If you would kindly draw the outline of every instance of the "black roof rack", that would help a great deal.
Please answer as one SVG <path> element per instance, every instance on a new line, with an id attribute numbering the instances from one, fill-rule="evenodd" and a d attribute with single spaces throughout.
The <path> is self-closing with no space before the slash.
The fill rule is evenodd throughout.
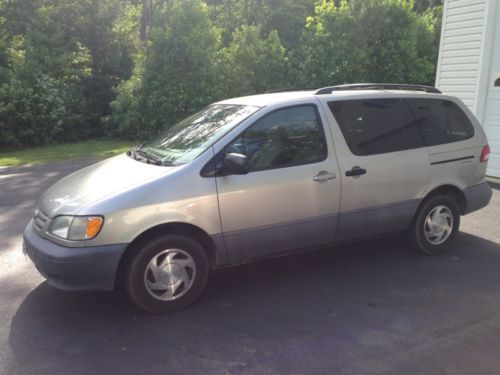
<path id="1" fill-rule="evenodd" d="M 432 86 L 421 85 L 407 84 L 383 83 L 362 83 L 358 84 L 349 84 L 332 86 L 328 87 L 324 87 L 319 89 L 315 92 L 316 95 L 329 94 L 334 91 L 355 90 L 400 90 L 419 91 L 423 91 L 429 93 L 441 93 L 441 91 L 436 88 Z"/>
<path id="2" fill-rule="evenodd" d="M 271 93 L 281 93 L 285 92 L 302 91 L 313 91 L 317 90 L 317 87 L 300 87 L 296 88 L 283 88 L 271 89 L 265 92 L 266 94 Z"/>

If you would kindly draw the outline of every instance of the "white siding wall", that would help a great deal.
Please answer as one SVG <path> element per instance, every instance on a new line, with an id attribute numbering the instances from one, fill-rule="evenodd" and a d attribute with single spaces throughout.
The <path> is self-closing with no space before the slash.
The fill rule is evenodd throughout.
<path id="1" fill-rule="evenodd" d="M 439 57 L 437 68 L 436 85 L 444 93 L 459 97 L 471 110 L 482 124 L 486 132 L 491 149 L 491 154 L 487 174 L 491 176 L 500 177 L 500 87 L 494 87 L 494 80 L 500 77 L 500 0 L 445 0 Z"/>
<path id="2" fill-rule="evenodd" d="M 496 27 L 492 28 L 491 33 L 492 34 L 491 43 L 492 51 L 490 69 L 482 72 L 487 88 L 485 111 L 483 123 L 488 139 L 491 150 L 490 161 L 489 159 L 487 174 L 491 176 L 500 177 L 500 87 L 495 87 L 494 83 L 496 79 L 500 78 L 500 6 L 493 10 L 495 11 L 494 23 Z"/>
<path id="3" fill-rule="evenodd" d="M 442 92 L 459 97 L 474 113 L 478 92 L 478 84 L 481 60 L 482 45 L 485 29 L 485 16 L 487 0 L 445 0 L 439 60 L 437 69 L 436 85 Z"/>

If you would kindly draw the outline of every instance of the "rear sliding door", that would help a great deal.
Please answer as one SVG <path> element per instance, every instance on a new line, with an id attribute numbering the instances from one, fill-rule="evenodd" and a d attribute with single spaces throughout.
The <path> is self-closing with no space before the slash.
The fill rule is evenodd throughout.
<path id="1" fill-rule="evenodd" d="M 399 231 L 406 229 L 410 224 L 420 198 L 428 186 L 430 165 L 428 154 L 426 150 L 419 125 L 404 98 L 374 98 L 357 99 L 333 101 L 327 103 L 332 115 L 334 140 L 336 145 L 342 178 L 342 189 L 338 231 L 335 239 L 343 240 Z"/>

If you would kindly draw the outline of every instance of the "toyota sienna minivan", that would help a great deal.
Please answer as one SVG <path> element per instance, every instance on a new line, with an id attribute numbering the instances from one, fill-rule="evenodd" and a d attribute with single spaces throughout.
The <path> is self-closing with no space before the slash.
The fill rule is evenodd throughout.
<path id="1" fill-rule="evenodd" d="M 284 92 L 236 98 L 212 104 L 136 148 L 80 170 L 62 179 L 44 192 L 33 217 L 24 232 L 24 250 L 50 285 L 67 290 L 109 290 L 123 284 L 131 299 L 142 308 L 155 313 L 168 312 L 184 308 L 196 300 L 205 286 L 209 271 L 266 257 L 405 231 L 413 247 L 427 254 L 439 254 L 449 247 L 459 228 L 460 217 L 487 205 L 493 193 L 484 178 L 490 149 L 485 134 L 477 120 L 459 99 L 442 94 L 434 87 L 390 84 L 357 84 L 322 88 L 315 91 Z"/>

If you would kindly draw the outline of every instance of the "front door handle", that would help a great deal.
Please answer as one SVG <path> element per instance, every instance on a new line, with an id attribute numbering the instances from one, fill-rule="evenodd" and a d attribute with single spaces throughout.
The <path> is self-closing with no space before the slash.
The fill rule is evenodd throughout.
<path id="1" fill-rule="evenodd" d="M 358 166 L 354 166 L 352 169 L 345 172 L 345 175 L 351 177 L 355 177 L 363 175 L 367 173 L 366 169 L 364 169 Z"/>
<path id="2" fill-rule="evenodd" d="M 317 175 L 313 177 L 313 180 L 321 183 L 326 182 L 329 180 L 337 178 L 335 173 L 330 173 L 326 171 L 320 171 Z"/>

